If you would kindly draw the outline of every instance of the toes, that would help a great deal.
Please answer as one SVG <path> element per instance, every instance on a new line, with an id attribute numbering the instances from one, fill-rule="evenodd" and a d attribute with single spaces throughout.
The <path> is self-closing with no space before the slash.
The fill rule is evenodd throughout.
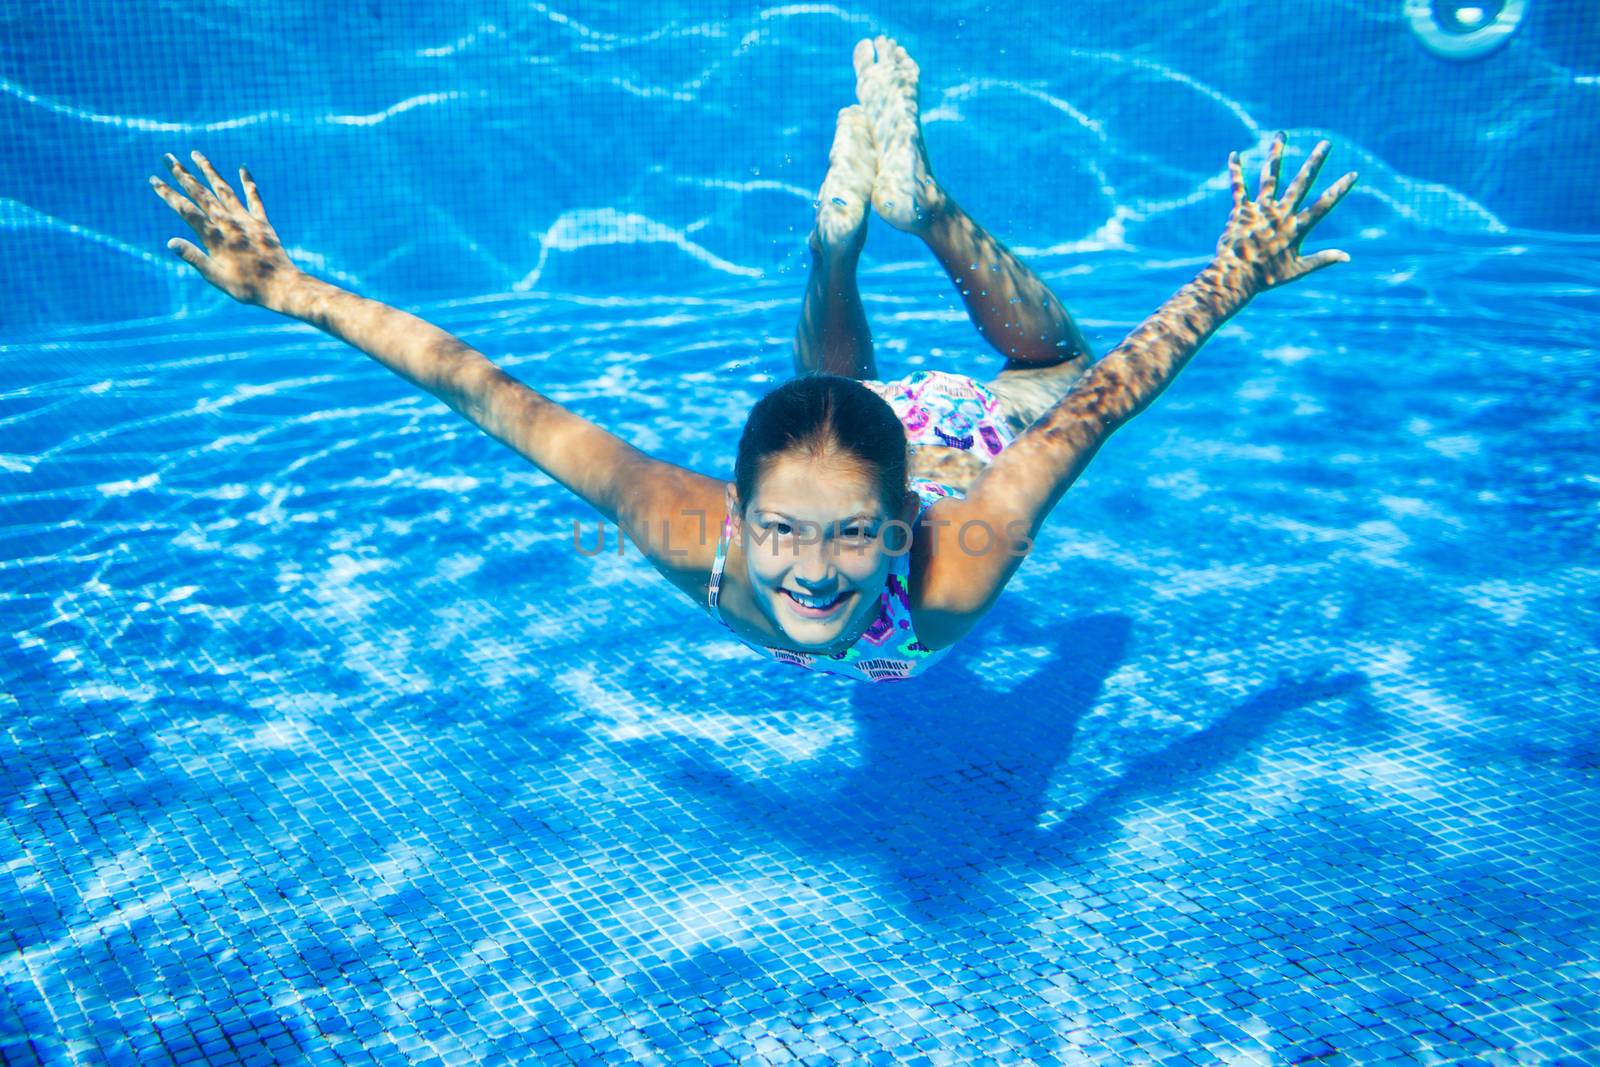
<path id="1" fill-rule="evenodd" d="M 920 69 L 918 65 L 905 49 L 896 42 L 889 40 L 888 44 L 893 64 L 902 69 L 911 81 L 916 81 L 920 74 Z"/>
<path id="2" fill-rule="evenodd" d="M 884 123 L 899 120 L 890 118 L 890 112 L 897 110 L 908 89 L 915 94 L 917 68 L 891 38 L 880 36 L 874 41 L 865 39 L 858 43 L 855 55 L 857 73 L 856 94 L 876 132 L 880 135 L 886 133 Z"/>
<path id="3" fill-rule="evenodd" d="M 877 59 L 877 51 L 871 38 L 864 38 L 855 45 L 852 60 L 858 79 Z"/>

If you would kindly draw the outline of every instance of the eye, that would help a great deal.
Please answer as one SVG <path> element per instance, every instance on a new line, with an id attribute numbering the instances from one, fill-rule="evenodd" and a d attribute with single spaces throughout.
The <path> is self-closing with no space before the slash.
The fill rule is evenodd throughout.
<path id="1" fill-rule="evenodd" d="M 788 523 L 778 522 L 771 525 L 771 528 L 775 529 L 780 536 L 786 536 L 793 530 Z"/>

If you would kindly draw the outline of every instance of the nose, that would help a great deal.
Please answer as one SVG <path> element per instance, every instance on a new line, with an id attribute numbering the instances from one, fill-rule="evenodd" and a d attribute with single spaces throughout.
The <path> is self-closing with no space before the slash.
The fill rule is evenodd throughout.
<path id="1" fill-rule="evenodd" d="M 839 583 L 831 576 L 813 578 L 802 574 L 797 574 L 795 580 L 806 595 L 817 596 L 831 595 L 838 590 Z"/>
<path id="2" fill-rule="evenodd" d="M 805 544 L 806 539 L 800 539 L 801 543 L 796 545 L 796 555 L 792 569 L 793 576 L 797 583 L 814 592 L 827 593 L 838 585 L 835 554 L 825 540 L 817 539 Z"/>

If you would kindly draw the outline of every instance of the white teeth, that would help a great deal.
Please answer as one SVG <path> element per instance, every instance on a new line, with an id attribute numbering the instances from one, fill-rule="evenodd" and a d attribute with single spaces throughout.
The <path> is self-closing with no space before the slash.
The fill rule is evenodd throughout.
<path id="1" fill-rule="evenodd" d="M 786 590 L 787 594 L 799 604 L 812 608 L 821 608 L 829 606 L 838 600 L 839 596 L 824 599 L 805 596 Z"/>

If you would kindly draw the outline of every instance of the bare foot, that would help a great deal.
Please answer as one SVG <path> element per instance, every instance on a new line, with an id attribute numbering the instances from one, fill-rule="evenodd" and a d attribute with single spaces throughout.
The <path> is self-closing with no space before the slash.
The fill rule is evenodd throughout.
<path id="1" fill-rule="evenodd" d="M 921 234 L 944 209 L 945 196 L 933 178 L 922 139 L 918 101 L 919 69 L 908 53 L 891 39 L 883 35 L 856 43 L 853 59 L 857 75 L 857 95 L 870 120 L 878 155 L 872 205 L 881 217 L 901 231 Z"/>
<path id="2" fill-rule="evenodd" d="M 869 204 L 872 198 L 877 169 L 877 158 L 870 124 L 864 109 L 857 104 L 839 110 L 835 135 L 829 155 L 830 167 L 819 192 L 816 225 L 812 240 L 818 251 L 858 251 L 865 235 Z"/>

